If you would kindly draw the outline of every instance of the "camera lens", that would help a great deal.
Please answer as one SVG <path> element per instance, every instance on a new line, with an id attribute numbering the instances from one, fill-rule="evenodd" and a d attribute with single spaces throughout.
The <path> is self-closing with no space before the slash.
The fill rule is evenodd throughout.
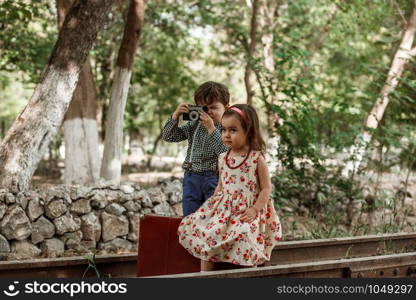
<path id="1" fill-rule="evenodd" d="M 192 111 L 189 113 L 189 117 L 191 121 L 195 121 L 199 119 L 199 112 L 197 111 Z"/>

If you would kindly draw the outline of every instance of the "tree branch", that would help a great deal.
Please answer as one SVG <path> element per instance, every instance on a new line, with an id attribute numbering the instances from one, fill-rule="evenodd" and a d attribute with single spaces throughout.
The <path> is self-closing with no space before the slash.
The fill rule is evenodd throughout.
<path id="1" fill-rule="evenodd" d="M 404 22 L 405 26 L 409 25 L 408 24 L 408 23 L 403 13 L 403 12 L 395 0 L 390 0 L 390 1 L 393 5 L 394 6 L 396 7 L 401 17 L 403 22 Z"/>

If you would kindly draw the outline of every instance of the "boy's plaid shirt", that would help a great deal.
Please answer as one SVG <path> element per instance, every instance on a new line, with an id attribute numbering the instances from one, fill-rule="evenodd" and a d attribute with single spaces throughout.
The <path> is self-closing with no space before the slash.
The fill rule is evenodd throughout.
<path id="1" fill-rule="evenodd" d="M 178 121 L 174 121 L 170 115 L 162 131 L 162 139 L 169 142 L 178 142 L 188 140 L 188 146 L 185 160 L 182 166 L 183 169 L 197 172 L 212 171 L 216 171 L 217 169 L 218 155 L 227 151 L 227 147 L 223 143 L 221 137 L 221 127 L 220 123 L 215 124 L 216 128 L 211 135 L 208 135 L 207 129 L 197 121 L 196 122 L 190 121 L 182 126 L 178 126 Z"/>

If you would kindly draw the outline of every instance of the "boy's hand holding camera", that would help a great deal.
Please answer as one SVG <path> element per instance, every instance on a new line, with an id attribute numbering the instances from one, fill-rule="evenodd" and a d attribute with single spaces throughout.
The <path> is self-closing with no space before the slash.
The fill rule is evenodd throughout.
<path id="1" fill-rule="evenodd" d="M 206 112 L 202 111 L 200 113 L 199 123 L 204 126 L 207 130 L 210 135 L 215 129 L 214 121 L 213 120 Z"/>
<path id="2" fill-rule="evenodd" d="M 195 119 L 195 120 L 199 120 L 199 123 L 204 126 L 207 130 L 210 135 L 215 129 L 214 121 L 213 120 L 204 110 L 199 110 L 198 108 L 199 118 Z M 184 103 L 181 104 L 180 103 L 172 116 L 172 119 L 176 121 L 178 120 L 180 115 L 185 114 L 189 114 L 190 112 L 189 106 L 193 107 L 193 105 Z M 191 120 L 194 120 L 194 119 L 191 118 Z"/>
<path id="3" fill-rule="evenodd" d="M 189 113 L 189 110 L 188 105 L 190 104 L 183 103 L 181 104 L 179 104 L 177 108 L 173 114 L 172 115 L 172 119 L 176 121 L 177 121 L 180 115 L 184 113 Z"/>

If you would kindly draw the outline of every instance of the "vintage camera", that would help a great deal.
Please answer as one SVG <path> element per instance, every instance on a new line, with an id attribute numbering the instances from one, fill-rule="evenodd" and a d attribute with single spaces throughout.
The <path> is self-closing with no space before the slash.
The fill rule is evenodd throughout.
<path id="1" fill-rule="evenodd" d="M 189 105 L 189 113 L 184 113 L 182 114 L 183 120 L 190 121 L 198 121 L 200 117 L 199 112 L 204 111 L 204 112 L 208 112 L 208 108 L 207 106 Z"/>

